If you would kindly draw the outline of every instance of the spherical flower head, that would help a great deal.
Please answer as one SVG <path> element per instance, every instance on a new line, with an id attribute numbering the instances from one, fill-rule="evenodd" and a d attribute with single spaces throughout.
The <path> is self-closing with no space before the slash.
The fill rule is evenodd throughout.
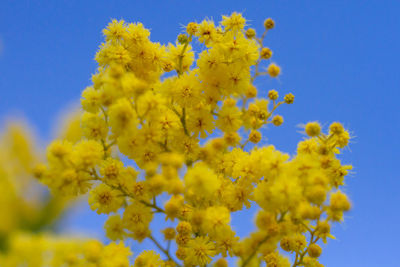
<path id="1" fill-rule="evenodd" d="M 312 186 L 307 190 L 306 195 L 307 199 L 312 203 L 319 205 L 321 205 L 326 199 L 327 191 L 325 187 L 321 185 L 316 184 Z"/>
<path id="2" fill-rule="evenodd" d="M 81 167 L 85 169 L 87 168 L 91 168 L 93 167 L 100 162 L 104 154 L 103 146 L 98 142 L 94 140 L 84 140 L 75 145 L 72 158 L 76 165 Z"/>
<path id="3" fill-rule="evenodd" d="M 215 26 L 213 21 L 207 20 L 203 20 L 199 25 L 198 31 L 196 31 L 196 36 L 198 36 L 200 42 L 206 44 L 204 45 L 208 45 L 211 42 L 215 41 L 217 30 Z"/>
<path id="4" fill-rule="evenodd" d="M 344 132 L 344 128 L 342 124 L 338 122 L 334 122 L 329 126 L 329 130 L 330 134 L 339 135 L 340 135 Z"/>
<path id="5" fill-rule="evenodd" d="M 179 105 L 183 107 L 193 107 L 197 105 L 201 99 L 201 88 L 196 76 L 192 74 L 187 74 L 185 73 L 177 80 L 172 91 L 172 96 Z"/>
<path id="6" fill-rule="evenodd" d="M 270 18 L 267 18 L 264 22 L 264 26 L 266 30 L 269 30 L 274 28 L 275 24 L 274 20 Z"/>
<path id="7" fill-rule="evenodd" d="M 319 221 L 317 224 L 317 235 L 322 237 L 327 236 L 330 232 L 330 225 L 328 221 Z"/>
<path id="8" fill-rule="evenodd" d="M 187 257 L 187 251 L 188 249 L 184 247 L 180 246 L 178 246 L 178 248 L 175 253 L 175 255 L 176 255 L 178 259 L 183 260 Z M 173 266 L 175 266 L 174 264 Z"/>
<path id="9" fill-rule="evenodd" d="M 256 36 L 256 32 L 254 28 L 248 28 L 245 33 L 245 34 L 248 39 L 252 39 Z"/>
<path id="10" fill-rule="evenodd" d="M 270 100 L 274 100 L 273 101 L 278 99 L 279 95 L 277 91 L 275 90 L 270 90 L 268 93 L 268 97 Z"/>
<path id="11" fill-rule="evenodd" d="M 118 181 L 118 177 L 119 177 L 123 170 L 123 164 L 120 160 L 112 159 L 114 158 L 109 158 L 104 161 L 103 160 L 102 166 L 100 169 L 100 174 L 103 175 L 105 180 L 110 183 L 115 185 Z"/>
<path id="12" fill-rule="evenodd" d="M 214 267 L 228 267 L 228 263 L 226 259 L 225 258 L 221 258 L 219 259 L 214 263 Z"/>
<path id="13" fill-rule="evenodd" d="M 171 240 L 175 239 L 176 233 L 175 229 L 171 227 L 168 227 L 164 229 L 163 228 L 162 232 L 164 235 L 164 239 L 167 240 Z"/>
<path id="14" fill-rule="evenodd" d="M 306 134 L 311 137 L 315 137 L 319 135 L 320 135 L 321 131 L 321 127 L 319 123 L 317 122 L 310 122 L 306 124 L 305 129 Z"/>
<path id="15" fill-rule="evenodd" d="M 319 245 L 315 244 L 310 244 L 308 248 L 308 252 L 309 256 L 313 258 L 317 258 L 321 255 L 322 251 L 322 249 Z"/>
<path id="16" fill-rule="evenodd" d="M 274 78 L 278 76 L 280 73 L 280 67 L 275 64 L 276 63 L 272 63 L 268 66 L 267 70 L 268 74 L 272 77 Z"/>
<path id="17" fill-rule="evenodd" d="M 332 210 L 345 211 L 349 211 L 351 207 L 350 201 L 348 199 L 346 195 L 339 190 L 340 191 L 334 192 L 336 193 L 331 194 L 330 203 L 330 207 Z"/>
<path id="18" fill-rule="evenodd" d="M 236 101 L 231 99 L 226 99 L 228 100 L 225 100 L 223 105 L 219 113 L 219 115 L 216 121 L 216 126 L 221 130 L 225 132 L 234 132 L 236 131 L 242 126 L 241 113 L 240 109 L 236 106 Z"/>
<path id="19" fill-rule="evenodd" d="M 190 239 L 191 238 L 190 235 L 186 234 L 178 234 L 175 239 L 176 244 L 179 246 L 186 246 Z"/>
<path id="20" fill-rule="evenodd" d="M 293 251 L 293 245 L 294 247 L 293 240 L 288 236 L 286 236 L 282 238 L 280 242 L 280 246 L 283 250 L 288 252 Z"/>
<path id="21" fill-rule="evenodd" d="M 223 16 L 223 19 L 221 23 L 225 28 L 226 32 L 227 31 L 231 30 L 235 32 L 243 29 L 245 25 L 246 21 L 243 17 L 241 13 L 233 12 L 230 17 L 226 16 Z"/>
<path id="22" fill-rule="evenodd" d="M 272 118 L 272 122 L 275 126 L 279 126 L 282 125 L 284 120 L 282 116 L 281 115 L 277 115 Z"/>
<path id="23" fill-rule="evenodd" d="M 260 57 L 263 59 L 268 59 L 272 57 L 272 50 L 269 48 L 265 47 L 261 49 L 260 53 Z"/>
<path id="24" fill-rule="evenodd" d="M 120 134 L 124 131 L 129 129 L 130 127 L 136 123 L 136 115 L 131 103 L 128 99 L 124 98 L 123 99 L 119 99 L 116 103 L 111 106 L 109 110 L 109 123 L 111 127 L 111 130 L 116 134 Z"/>
<path id="25" fill-rule="evenodd" d="M 203 197 L 209 199 L 216 193 L 220 186 L 221 182 L 216 175 L 213 170 L 208 167 L 205 163 L 198 163 L 188 170 L 184 178 L 186 188 L 188 194 L 193 194 L 194 198 Z"/>
<path id="26" fill-rule="evenodd" d="M 264 259 L 267 265 L 267 267 L 286 267 L 291 266 L 290 262 L 289 262 L 288 258 L 284 257 L 278 253 L 276 252 L 272 252 L 264 256 Z"/>
<path id="27" fill-rule="evenodd" d="M 350 139 L 350 135 L 348 131 L 344 131 L 344 132 L 337 136 L 336 141 L 337 145 L 341 148 L 343 148 L 348 145 Z"/>
<path id="28" fill-rule="evenodd" d="M 107 238 L 114 241 L 120 240 L 124 240 L 123 239 L 125 235 L 124 226 L 121 218 L 119 214 L 115 214 L 108 217 L 107 221 L 105 223 L 104 227 L 106 234 Z"/>
<path id="29" fill-rule="evenodd" d="M 213 206 L 207 208 L 204 219 L 204 226 L 207 232 L 211 233 L 219 233 L 221 229 L 221 228 L 225 227 L 229 225 L 231 219 L 230 215 L 230 211 L 224 206 Z"/>
<path id="30" fill-rule="evenodd" d="M 180 44 L 184 44 L 188 42 L 188 36 L 185 34 L 179 34 L 177 40 L 178 38 L 178 41 Z"/>
<path id="31" fill-rule="evenodd" d="M 156 266 L 165 266 L 163 261 L 161 260 L 160 255 L 151 250 L 145 250 L 147 251 L 143 251 L 135 260 L 133 267 Z"/>
<path id="32" fill-rule="evenodd" d="M 264 259 L 267 264 L 267 266 L 277 266 L 278 262 L 278 257 L 277 253 L 271 252 L 273 253 L 270 253 L 264 256 Z"/>
<path id="33" fill-rule="evenodd" d="M 236 132 L 227 132 L 229 133 L 225 133 L 223 138 L 224 138 L 225 143 L 230 146 L 234 146 L 238 145 L 241 139 L 241 136 Z"/>
<path id="34" fill-rule="evenodd" d="M 195 35 L 198 29 L 198 24 L 194 22 L 191 22 L 187 25 L 186 30 L 189 35 Z"/>
<path id="35" fill-rule="evenodd" d="M 116 21 L 118 20 L 113 19 L 112 22 L 109 23 L 106 29 L 103 30 L 103 34 L 106 36 L 106 40 L 109 41 L 116 41 L 121 39 L 127 36 L 127 33 L 124 20 Z"/>
<path id="36" fill-rule="evenodd" d="M 117 211 L 121 206 L 123 202 L 123 198 L 118 195 L 120 195 L 119 191 L 115 190 L 108 186 L 104 184 L 100 184 L 94 189 L 89 193 L 89 197 L 88 201 L 90 205 L 92 210 L 97 210 L 98 214 L 104 213 L 108 214 L 108 213 Z"/>
<path id="37" fill-rule="evenodd" d="M 166 72 L 171 72 L 174 68 L 173 62 L 169 60 L 164 59 L 162 66 L 163 71 Z"/>
<path id="38" fill-rule="evenodd" d="M 183 197 L 180 195 L 174 195 L 169 199 L 164 206 L 165 212 L 167 216 L 167 220 L 169 218 L 173 220 L 174 218 L 178 217 L 180 212 L 183 205 Z"/>
<path id="39" fill-rule="evenodd" d="M 250 142 L 255 143 L 255 144 L 259 142 L 261 140 L 262 136 L 260 132 L 255 130 L 254 130 L 250 132 L 249 138 Z"/>
<path id="40" fill-rule="evenodd" d="M 179 234 L 188 235 L 191 233 L 192 229 L 192 227 L 190 223 L 185 221 L 180 221 L 176 228 L 176 229 Z"/>
<path id="41" fill-rule="evenodd" d="M 284 97 L 284 100 L 286 104 L 292 104 L 294 101 L 294 95 L 290 93 L 288 95 L 287 93 Z"/>
<path id="42" fill-rule="evenodd" d="M 208 237 L 199 236 L 194 239 L 190 240 L 187 245 L 188 249 L 187 253 L 187 257 L 185 259 L 185 264 L 186 264 L 190 266 L 204 266 L 208 264 L 212 261 L 212 258 L 215 254 L 215 247 L 214 243 L 210 242 Z"/>
<path id="43" fill-rule="evenodd" d="M 133 202 L 135 203 L 131 204 L 125 208 L 123 215 L 123 219 L 124 226 L 125 228 L 134 232 L 139 229 L 141 228 L 145 228 L 147 229 L 149 224 L 153 218 L 153 214 L 150 208 L 139 202 Z"/>
<path id="44" fill-rule="evenodd" d="M 69 141 L 59 140 L 55 140 L 48 146 L 47 151 L 47 157 L 49 161 L 56 160 L 64 160 L 67 156 L 71 154 L 72 150 L 72 145 Z"/>
<path id="45" fill-rule="evenodd" d="M 250 84 L 247 88 L 246 92 L 245 93 L 247 98 L 253 98 L 257 96 L 257 88 L 252 84 Z"/>
<path id="46" fill-rule="evenodd" d="M 99 90 L 96 90 L 92 87 L 87 87 L 82 93 L 81 103 L 82 107 L 85 111 L 93 113 L 97 113 L 99 111 L 100 107 L 100 101 L 101 97 L 100 92 Z"/>
<path id="47" fill-rule="evenodd" d="M 295 234 L 292 238 L 293 249 L 295 252 L 299 252 L 301 251 L 305 248 L 307 244 L 306 237 L 304 235 L 300 234 Z"/>
<path id="48" fill-rule="evenodd" d="M 102 117 L 97 114 L 86 112 L 85 111 L 81 117 L 81 123 L 80 127 L 83 128 L 83 133 L 86 138 L 98 140 L 106 138 L 109 130 L 106 122 Z"/>

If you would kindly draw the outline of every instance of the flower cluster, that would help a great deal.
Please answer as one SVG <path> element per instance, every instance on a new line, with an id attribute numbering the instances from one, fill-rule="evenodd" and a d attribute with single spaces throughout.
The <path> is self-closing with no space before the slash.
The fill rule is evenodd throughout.
<path id="1" fill-rule="evenodd" d="M 0 135 L 0 262 L 0 266 L 10 267 L 25 266 L 33 267 L 52 266 L 96 266 L 113 267 L 115 263 L 121 262 L 121 266 L 129 261 L 130 250 L 122 244 L 112 243 L 105 247 L 97 241 L 82 237 L 78 238 L 73 238 L 53 233 L 53 230 L 60 220 L 60 216 L 71 203 L 68 199 L 59 195 L 50 196 L 43 186 L 39 185 L 32 175 L 35 171 L 34 166 L 42 160 L 41 151 L 38 147 L 27 126 L 17 120 L 13 120 L 5 126 Z M 62 126 L 59 136 L 67 140 L 75 140 L 80 134 L 76 127 L 76 116 L 70 116 Z M 110 262 L 114 254 L 118 257 Z"/>
<path id="2" fill-rule="evenodd" d="M 92 85 L 83 90 L 81 102 L 83 110 L 81 125 L 84 137 L 80 141 L 55 140 L 47 149 L 48 166 L 38 165 L 35 175 L 57 195 L 75 196 L 88 193 L 90 207 L 100 214 L 109 215 L 104 228 L 108 238 L 114 241 L 132 239 L 140 241 L 148 239 L 154 242 L 162 256 L 154 251 L 146 251 L 135 257 L 134 266 L 205 266 L 214 261 L 215 266 L 227 266 L 229 257 L 237 257 L 239 266 L 322 266 L 318 261 L 321 249 L 317 242 L 331 237 L 330 224 L 343 220 L 343 212 L 350 210 L 350 202 L 339 188 L 351 167 L 342 165 L 337 156 L 348 143 L 350 136 L 340 123 L 332 123 L 325 134 L 317 122 L 308 123 L 304 128 L 308 138 L 299 143 L 296 155 L 291 157 L 272 146 L 261 146 L 262 130 L 267 125 L 280 126 L 283 122 L 283 117 L 274 113 L 279 106 L 294 103 L 294 95 L 286 94 L 281 101 L 277 91 L 269 90 L 265 98 L 257 97 L 259 90 L 253 83 L 258 76 L 278 77 L 281 68 L 270 60 L 274 52 L 263 44 L 266 34 L 276 26 L 272 19 L 267 19 L 264 24 L 265 32 L 258 38 L 255 30 L 247 27 L 245 19 L 238 12 L 224 17 L 218 26 L 211 20 L 188 23 L 185 33 L 180 34 L 174 44 L 163 45 L 149 41 L 150 32 L 140 23 L 134 24 L 113 20 L 104 31 L 105 39 L 95 57 L 100 67 L 92 77 Z M 241 239 L 231 226 L 231 214 L 252 206 L 260 207 L 255 220 L 257 230 L 247 237 Z M 175 226 L 163 228 L 165 246 L 156 239 L 149 224 L 156 218 L 155 213 L 160 213 Z M 195 54 L 192 47 L 196 39 L 202 51 Z M 292 253 L 291 262 L 284 251 Z"/>
<path id="3" fill-rule="evenodd" d="M 37 267 L 50 266 L 54 267 L 69 266 L 98 266 L 105 267 L 128 266 L 129 262 L 129 256 L 132 255 L 130 249 L 122 244 L 111 243 L 106 246 L 97 240 L 91 239 L 75 238 L 58 236 L 47 234 L 41 234 L 35 235 L 24 233 L 19 233 L 12 238 L 6 255 L 0 255 L 0 262 L 1 266 L 13 267 L 22 266 Z"/>

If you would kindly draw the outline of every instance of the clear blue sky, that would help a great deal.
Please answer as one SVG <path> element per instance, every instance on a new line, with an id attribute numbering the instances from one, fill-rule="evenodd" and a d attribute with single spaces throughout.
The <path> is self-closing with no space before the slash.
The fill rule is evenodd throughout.
<path id="1" fill-rule="evenodd" d="M 285 124 L 278 129 L 269 129 L 263 134 L 281 150 L 293 153 L 297 142 L 302 138 L 297 125 L 312 120 L 317 120 L 326 125 L 333 121 L 341 121 L 350 129 L 355 138 L 343 157 L 343 161 L 354 165 L 354 174 L 348 178 L 346 190 L 352 199 L 354 208 L 347 216 L 344 224 L 334 228 L 334 235 L 338 238 L 327 245 L 321 261 L 327 266 L 398 266 L 399 231 L 400 177 L 398 169 L 400 156 L 399 136 L 400 124 L 399 116 L 400 82 L 399 68 L 400 56 L 400 1 L 266 1 L 235 1 L 231 0 L 197 1 L 115 1 L 52 1 L 20 1 L 1 0 L 0 5 L 0 117 L 15 111 L 23 112 L 45 140 L 51 138 L 51 127 L 60 111 L 69 104 L 77 101 L 83 88 L 90 84 L 90 77 L 96 67 L 93 57 L 102 39 L 101 29 L 113 18 L 122 18 L 129 22 L 141 21 L 147 27 L 152 29 L 151 39 L 162 43 L 173 42 L 180 31 L 183 24 L 208 17 L 219 21 L 222 14 L 229 14 L 233 11 L 243 12 L 253 26 L 260 30 L 264 19 L 269 16 L 276 20 L 276 27 L 267 38 L 267 44 L 275 52 L 273 58 L 282 68 L 283 73 L 279 80 L 266 79 L 257 81 L 260 88 L 267 90 L 274 88 L 282 93 L 293 92 L 296 96 L 295 104 L 282 108 L 280 114 L 285 116 Z M 76 229 L 100 229 L 103 218 L 99 218 L 93 213 L 83 210 L 81 214 L 86 220 L 69 218 Z M 245 226 L 236 222 L 237 228 Z"/>

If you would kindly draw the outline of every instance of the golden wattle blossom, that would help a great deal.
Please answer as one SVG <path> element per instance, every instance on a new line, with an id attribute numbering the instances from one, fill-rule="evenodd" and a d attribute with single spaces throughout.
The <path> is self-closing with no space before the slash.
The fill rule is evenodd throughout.
<path id="1" fill-rule="evenodd" d="M 89 193 L 89 203 L 92 209 L 109 216 L 105 228 L 107 237 L 123 246 L 114 248 L 112 256 L 118 259 L 130 256 L 121 243 L 131 238 L 139 242 L 149 238 L 156 246 L 158 251 L 145 251 L 131 260 L 135 266 L 205 266 L 213 262 L 217 266 L 227 266 L 229 257 L 236 257 L 238 266 L 323 266 L 317 261 L 322 251 L 318 243 L 333 237 L 330 232 L 331 223 L 343 221 L 343 213 L 349 210 L 351 205 L 347 197 L 340 189 L 351 166 L 343 165 L 337 157 L 348 144 L 350 136 L 340 123 L 333 122 L 325 132 L 317 121 L 305 124 L 306 139 L 299 142 L 297 151 L 292 157 L 269 145 L 261 145 L 266 125 L 279 126 L 285 121 L 282 116 L 275 114 L 278 107 L 294 103 L 294 95 L 290 93 L 280 98 L 278 91 L 255 87 L 254 81 L 263 76 L 278 77 L 282 69 L 271 60 L 274 52 L 264 45 L 264 38 L 276 26 L 272 18 L 264 21 L 264 32 L 259 35 L 249 26 L 239 12 L 224 17 L 218 26 L 213 20 L 205 20 L 199 23 L 190 22 L 174 43 L 166 45 L 150 41 L 150 32 L 142 24 L 113 20 L 104 31 L 105 39 L 95 56 L 99 66 L 92 78 L 92 84 L 82 92 L 81 104 L 84 112 L 81 118 L 81 127 L 84 137 L 75 142 L 60 139 L 51 143 L 47 150 L 47 166 L 41 165 L 36 169 L 36 177 L 49 187 L 55 195 L 75 196 Z M 231 214 L 252 206 L 259 207 L 255 218 L 256 230 L 245 238 L 240 238 L 231 226 Z M 158 224 L 170 223 L 175 227 L 164 227 L 165 244 L 156 238 L 149 224 L 158 218 L 157 213 L 164 217 Z M 117 265 L 95 265 L 100 266 L 129 266 L 129 260 L 119 260 Z M 192 48 L 193 42 L 199 42 L 202 49 L 196 55 Z M 257 97 L 258 92 L 266 92 L 267 98 Z M 159 202 L 167 197 L 165 203 Z"/>

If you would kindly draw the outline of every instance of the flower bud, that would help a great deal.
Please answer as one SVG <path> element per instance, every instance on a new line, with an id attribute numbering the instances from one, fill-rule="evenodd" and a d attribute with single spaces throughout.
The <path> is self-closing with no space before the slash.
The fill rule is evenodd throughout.
<path id="1" fill-rule="evenodd" d="M 282 116 L 278 115 L 277 115 L 273 117 L 272 122 L 275 126 L 279 126 L 283 124 L 283 120 L 284 121 Z"/>
<path id="2" fill-rule="evenodd" d="M 248 28 L 245 33 L 246 37 L 249 39 L 251 39 L 255 37 L 256 36 L 256 32 L 255 29 L 251 28 Z"/>
<path id="3" fill-rule="evenodd" d="M 305 131 L 308 136 L 313 137 L 318 136 L 321 132 L 321 127 L 318 122 L 308 122 L 305 127 Z"/>
<path id="4" fill-rule="evenodd" d="M 315 244 L 310 244 L 308 248 L 308 252 L 309 256 L 313 258 L 317 258 L 321 255 L 322 251 L 321 247 L 319 245 Z"/>
<path id="5" fill-rule="evenodd" d="M 280 67 L 273 63 L 272 63 L 268 66 L 267 70 L 268 74 L 272 77 L 274 78 L 278 76 L 280 73 Z"/>
<path id="6" fill-rule="evenodd" d="M 265 47 L 261 49 L 260 56 L 263 59 L 267 59 L 271 58 L 272 54 L 272 53 L 271 49 L 270 49 L 266 47 Z"/>
<path id="7" fill-rule="evenodd" d="M 290 93 L 284 96 L 284 100 L 286 104 L 292 104 L 294 101 L 294 95 Z"/>
<path id="8" fill-rule="evenodd" d="M 277 100 L 279 95 L 277 91 L 275 90 L 271 90 L 268 92 L 268 96 L 270 100 Z"/>
<path id="9" fill-rule="evenodd" d="M 264 26 L 266 30 L 269 30 L 274 28 L 275 24 L 274 20 L 270 18 L 267 18 L 264 22 Z"/>

